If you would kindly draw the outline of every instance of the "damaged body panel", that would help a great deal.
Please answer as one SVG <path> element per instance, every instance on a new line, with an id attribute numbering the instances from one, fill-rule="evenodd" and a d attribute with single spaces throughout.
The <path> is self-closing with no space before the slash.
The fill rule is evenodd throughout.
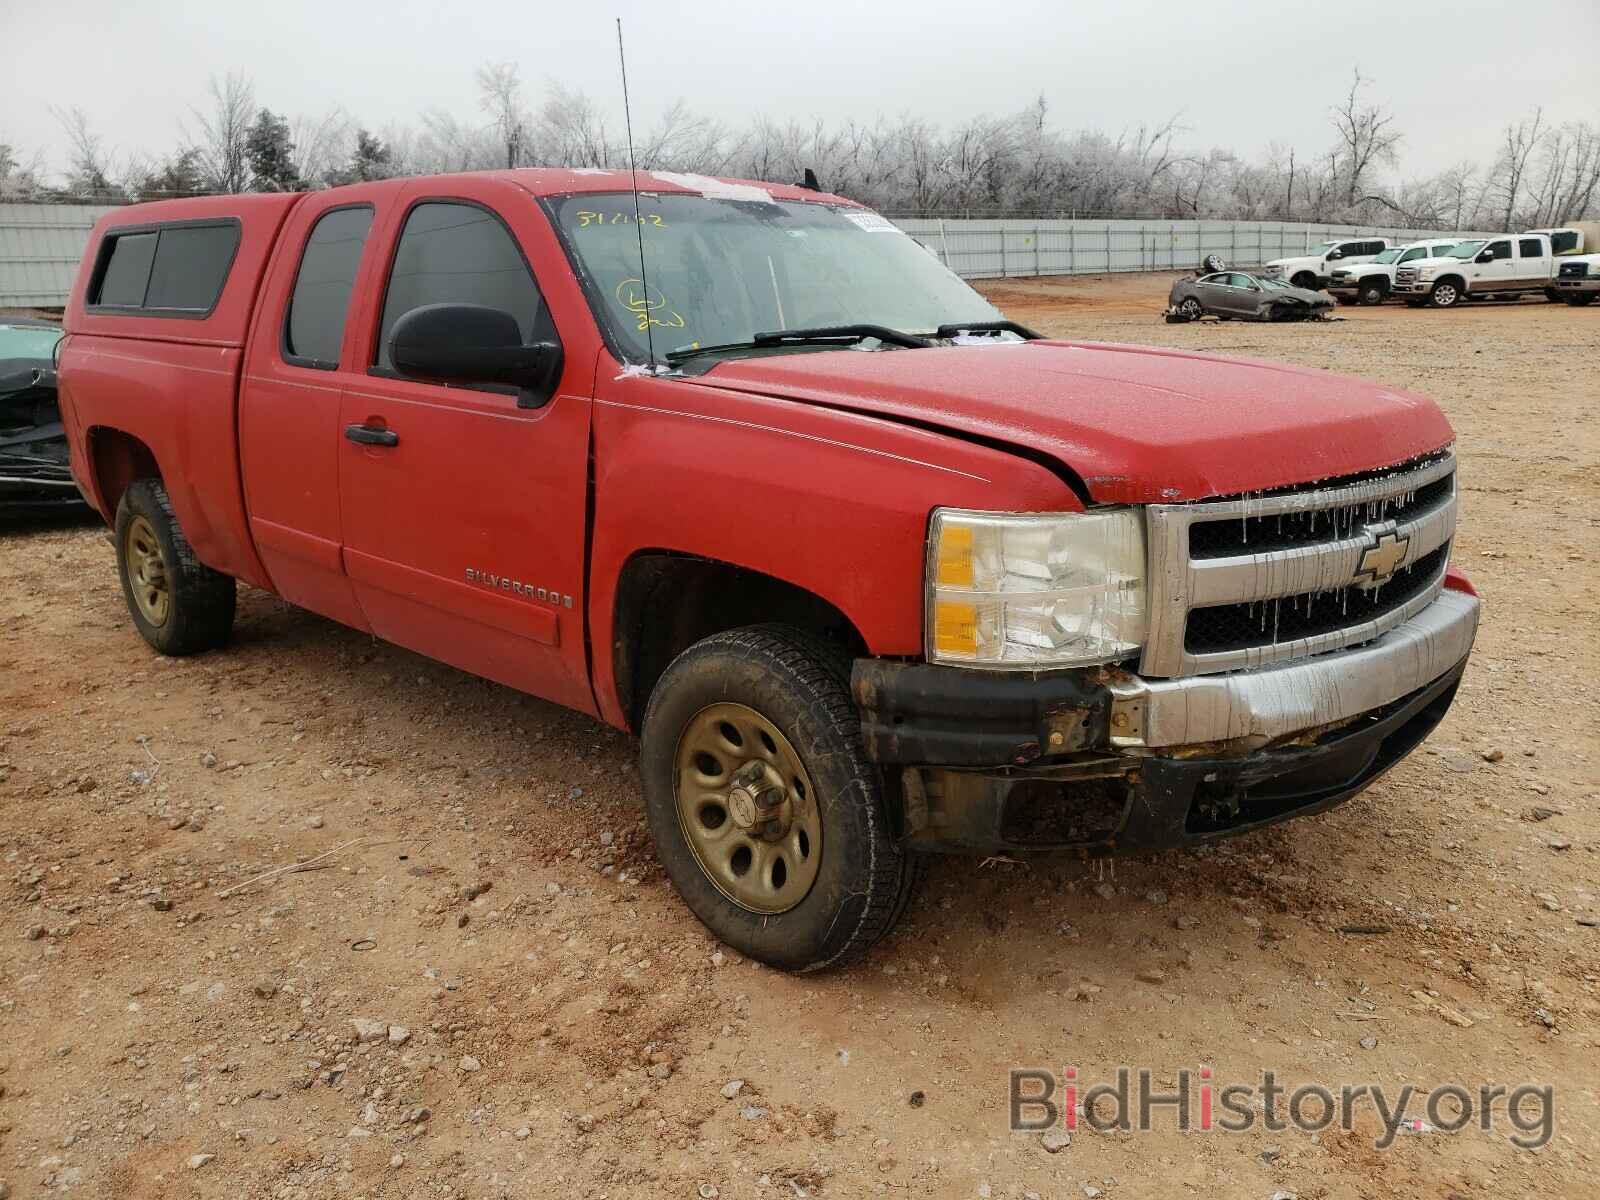
<path id="1" fill-rule="evenodd" d="M 53 351 L 62 334 L 59 327 L 43 322 L 0 322 L 0 510 L 37 510 L 80 506 L 83 502 L 70 474 L 68 444 L 59 409 Z"/>
<path id="2" fill-rule="evenodd" d="M 1295 321 L 1321 319 L 1334 311 L 1336 301 L 1324 293 L 1288 284 L 1278 279 L 1237 271 L 1222 271 L 1176 281 L 1169 295 L 1168 318 L 1174 321 L 1195 321 L 1205 316 L 1256 321 Z"/>

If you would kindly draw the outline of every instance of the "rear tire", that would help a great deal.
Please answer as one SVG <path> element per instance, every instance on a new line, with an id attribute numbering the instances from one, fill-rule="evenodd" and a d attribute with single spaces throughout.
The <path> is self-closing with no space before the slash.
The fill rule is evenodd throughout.
<path id="1" fill-rule="evenodd" d="M 787 626 L 753 626 L 714 635 L 694 644 L 671 663 L 652 692 L 642 726 L 641 771 L 649 824 L 659 859 L 687 907 L 720 939 L 744 955 L 784 970 L 804 972 L 842 964 L 864 953 L 890 929 L 908 903 L 920 864 L 900 848 L 890 827 L 878 772 L 864 755 L 857 712 L 848 689 L 848 659 L 833 647 Z"/>
<path id="2" fill-rule="evenodd" d="M 168 656 L 185 656 L 221 647 L 230 641 L 236 605 L 235 580 L 204 565 L 196 558 L 174 515 L 167 491 L 159 479 L 139 479 L 130 484 L 119 502 L 114 527 L 114 541 L 124 596 L 135 625 L 142 637 L 156 650 Z"/>

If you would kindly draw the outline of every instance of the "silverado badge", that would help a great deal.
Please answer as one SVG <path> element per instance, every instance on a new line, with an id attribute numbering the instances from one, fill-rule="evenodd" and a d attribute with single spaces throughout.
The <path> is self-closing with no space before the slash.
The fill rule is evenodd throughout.
<path id="1" fill-rule="evenodd" d="M 1363 551 L 1358 563 L 1356 582 L 1362 585 L 1376 586 L 1389 580 L 1404 560 L 1409 546 L 1409 536 L 1400 535 L 1393 527 L 1368 527 L 1367 532 L 1371 544 Z"/>

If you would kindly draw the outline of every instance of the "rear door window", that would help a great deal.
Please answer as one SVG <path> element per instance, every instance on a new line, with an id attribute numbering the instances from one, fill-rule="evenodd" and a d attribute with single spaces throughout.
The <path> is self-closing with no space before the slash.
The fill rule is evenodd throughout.
<path id="1" fill-rule="evenodd" d="M 388 341 L 394 325 L 403 314 L 422 306 L 441 303 L 479 304 L 508 312 L 517 319 L 524 341 L 554 340 L 554 331 L 532 272 L 507 227 L 488 209 L 462 202 L 428 201 L 415 206 L 408 215 L 396 250 L 382 312 L 377 351 L 377 366 L 386 371 L 394 369 Z"/>
<path id="2" fill-rule="evenodd" d="M 349 302 L 375 212 L 369 206 L 334 209 L 320 216 L 313 226 L 303 252 L 285 320 L 282 350 L 286 362 L 330 371 L 338 367 Z"/>
<path id="3" fill-rule="evenodd" d="M 1545 253 L 1542 242 L 1536 238 L 1525 238 L 1519 240 L 1519 250 L 1520 256 L 1525 258 L 1540 257 Z"/>

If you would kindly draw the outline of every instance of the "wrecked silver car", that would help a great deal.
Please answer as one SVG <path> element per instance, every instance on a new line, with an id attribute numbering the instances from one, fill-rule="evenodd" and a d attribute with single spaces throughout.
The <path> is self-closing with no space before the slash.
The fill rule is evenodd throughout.
<path id="1" fill-rule="evenodd" d="M 1178 280 L 1171 289 L 1167 314 L 1168 322 L 1196 321 L 1207 315 L 1223 320 L 1288 321 L 1320 319 L 1334 311 L 1335 301 L 1327 294 L 1293 286 L 1277 279 L 1241 271 L 1223 270 Z"/>
<path id="2" fill-rule="evenodd" d="M 44 321 L 0 319 L 0 511 L 43 510 L 80 506 L 83 502 L 68 469 L 68 446 L 58 406 L 54 353 L 63 333 L 61 327 Z"/>

